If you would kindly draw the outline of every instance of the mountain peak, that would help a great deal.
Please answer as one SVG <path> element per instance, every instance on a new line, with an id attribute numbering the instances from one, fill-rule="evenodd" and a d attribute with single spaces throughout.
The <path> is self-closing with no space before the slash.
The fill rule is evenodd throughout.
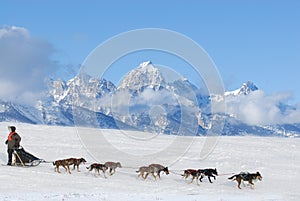
<path id="1" fill-rule="evenodd" d="M 142 63 L 135 69 L 134 69 L 128 73 L 119 85 L 118 89 L 128 89 L 136 91 L 142 91 L 146 88 L 151 88 L 155 90 L 159 90 L 160 88 L 165 86 L 166 84 L 165 80 L 160 71 L 153 65 L 151 61 L 147 61 Z"/>
<path id="2" fill-rule="evenodd" d="M 253 82 L 249 81 L 245 82 L 244 82 L 241 87 L 233 91 L 225 92 L 226 97 L 227 96 L 231 96 L 230 95 L 232 96 L 247 95 L 251 93 L 253 91 L 259 90 L 258 89 L 258 88 Z"/>
<path id="3" fill-rule="evenodd" d="M 243 83 L 242 87 L 240 89 L 239 94 L 243 94 L 246 95 L 250 93 L 252 92 L 250 91 L 254 91 L 258 90 L 258 88 L 253 82 L 249 81 L 246 81 L 248 82 Z"/>
<path id="4" fill-rule="evenodd" d="M 150 61 L 147 61 L 143 62 L 138 66 L 142 68 L 146 67 L 151 64 L 152 66 L 152 62 Z"/>

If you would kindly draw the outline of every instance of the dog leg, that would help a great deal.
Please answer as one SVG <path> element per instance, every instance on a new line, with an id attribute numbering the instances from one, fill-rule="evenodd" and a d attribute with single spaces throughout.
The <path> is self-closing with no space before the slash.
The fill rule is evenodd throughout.
<path id="1" fill-rule="evenodd" d="M 199 182 L 202 182 L 202 180 L 204 177 L 202 173 L 199 180 L 201 181 Z"/>
<path id="2" fill-rule="evenodd" d="M 105 171 L 103 171 L 104 176 L 105 180 L 107 178 L 105 174 Z"/>
<path id="3" fill-rule="evenodd" d="M 149 173 L 147 172 L 145 176 L 143 176 L 144 181 L 147 177 L 148 177 Z"/>
<path id="4" fill-rule="evenodd" d="M 160 172 L 158 172 L 157 175 L 159 178 L 160 179 L 161 179 L 160 176 Z"/>
<path id="5" fill-rule="evenodd" d="M 77 171 L 80 172 L 79 169 L 79 165 L 76 165 L 74 169 L 73 167 L 74 171 L 76 167 L 77 169 Z"/>
<path id="6" fill-rule="evenodd" d="M 67 165 L 67 171 L 70 175 L 71 174 L 69 165 Z"/>
<path id="7" fill-rule="evenodd" d="M 60 173 L 61 173 L 59 170 L 59 166 L 57 166 L 57 172 Z"/>
<path id="8" fill-rule="evenodd" d="M 209 182 L 212 183 L 213 183 L 210 178 L 210 176 L 208 176 Z"/>
<path id="9" fill-rule="evenodd" d="M 185 174 L 181 175 L 185 180 L 187 179 L 188 175 L 184 173 Z"/>
<path id="10" fill-rule="evenodd" d="M 190 184 L 193 183 L 193 182 L 195 178 L 194 175 L 190 183 Z"/>
<path id="11" fill-rule="evenodd" d="M 155 179 L 156 181 L 156 177 L 154 173 L 153 172 L 151 173 L 152 175 Z"/>
<path id="12" fill-rule="evenodd" d="M 241 179 L 236 179 L 236 180 L 238 183 L 238 188 L 241 189 L 240 185 L 241 183 Z"/>
<path id="13" fill-rule="evenodd" d="M 60 173 L 59 168 L 57 165 L 54 170 L 56 170 L 54 171 Z"/>
<path id="14" fill-rule="evenodd" d="M 254 184 L 251 179 L 249 182 L 249 184 L 252 190 L 253 188 L 254 190 Z"/>
<path id="15" fill-rule="evenodd" d="M 96 178 L 97 175 L 97 171 L 99 176 L 100 175 L 99 170 L 98 171 L 95 167 L 94 171 L 94 175 Z"/>

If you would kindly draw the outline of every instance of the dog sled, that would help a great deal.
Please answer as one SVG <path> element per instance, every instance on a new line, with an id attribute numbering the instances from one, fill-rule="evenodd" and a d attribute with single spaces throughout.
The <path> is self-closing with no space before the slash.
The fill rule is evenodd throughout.
<path id="1" fill-rule="evenodd" d="M 27 167 L 32 167 L 37 166 L 41 163 L 46 161 L 44 160 L 39 158 L 26 151 L 25 150 L 23 147 L 18 147 L 20 148 L 15 149 L 13 155 L 14 153 L 14 161 L 12 165 L 16 166 Z"/>

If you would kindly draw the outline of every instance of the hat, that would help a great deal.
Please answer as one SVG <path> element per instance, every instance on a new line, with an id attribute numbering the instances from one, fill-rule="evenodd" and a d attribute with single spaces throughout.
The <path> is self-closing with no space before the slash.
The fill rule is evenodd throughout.
<path id="1" fill-rule="evenodd" d="M 16 129 L 16 127 L 14 126 L 8 126 L 8 130 L 11 132 L 14 132 Z"/>

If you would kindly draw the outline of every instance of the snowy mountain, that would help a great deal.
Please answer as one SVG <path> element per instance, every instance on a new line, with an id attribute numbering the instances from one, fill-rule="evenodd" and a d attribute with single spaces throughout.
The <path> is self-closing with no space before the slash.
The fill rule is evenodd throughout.
<path id="1" fill-rule="evenodd" d="M 134 93 L 139 93 L 144 91 L 144 89 L 149 88 L 154 90 L 155 91 L 162 90 L 160 89 L 165 88 L 166 84 L 165 80 L 157 68 L 155 68 L 151 62 L 152 61 L 148 61 L 142 63 L 135 69 L 130 72 L 122 81 L 118 86 L 118 90 L 124 89 L 132 91 Z"/>
<path id="2" fill-rule="evenodd" d="M 225 96 L 232 96 L 247 95 L 252 92 L 258 90 L 258 87 L 252 82 L 250 81 L 246 81 L 248 82 L 243 83 L 241 88 L 237 89 L 233 91 L 231 91 L 225 92 Z"/>
<path id="3" fill-rule="evenodd" d="M 85 74 L 81 74 L 75 77 L 67 82 L 66 84 L 64 83 L 58 84 L 58 89 L 56 81 L 53 84 L 53 89 L 50 94 L 50 96 L 55 97 L 55 102 L 59 104 L 68 105 L 73 105 L 82 107 L 86 108 L 90 108 L 89 103 L 94 100 L 102 97 L 108 94 L 113 93 L 116 89 L 113 83 L 108 81 L 103 78 L 97 79 Z M 65 87 L 63 91 L 60 90 Z M 58 92 L 60 95 L 56 96 Z"/>
<path id="4" fill-rule="evenodd" d="M 197 121 L 197 116 L 199 115 L 200 111 L 197 100 L 200 96 L 198 89 L 187 80 L 183 78 L 172 83 L 167 83 L 164 77 L 156 67 L 149 61 L 142 63 L 128 74 L 124 78 L 118 87 L 116 92 L 116 96 L 125 91 L 129 92 L 130 102 L 128 109 L 131 113 L 123 115 L 121 112 L 115 111 L 114 114 L 114 118 L 124 122 L 140 130 L 151 132 L 155 132 L 168 134 L 189 135 L 198 135 L 205 130 L 199 128 Z"/>
<path id="5" fill-rule="evenodd" d="M 217 102 L 224 98 L 211 95 L 191 83 L 185 78 L 181 78 L 170 83 L 168 83 L 160 71 L 149 61 L 141 63 L 137 68 L 128 73 L 117 87 L 111 82 L 103 78 L 96 78 L 85 74 L 81 74 L 66 82 L 62 80 L 49 80 L 49 89 L 45 98 L 37 103 L 35 107 L 31 106 L 21 105 L 1 101 L 0 114 L 0 121 L 5 121 L 22 122 L 36 124 L 57 125 L 74 126 L 74 124 L 82 126 L 120 129 L 139 130 L 158 133 L 181 135 L 205 135 L 210 128 L 211 123 L 216 116 L 211 113 L 211 101 Z M 224 119 L 224 128 L 221 135 L 241 135 L 250 134 L 270 136 L 299 136 L 300 130 L 300 124 L 266 125 L 250 125 L 240 120 L 237 114 L 233 113 L 218 114 L 218 117 Z M 258 91 L 258 87 L 250 81 L 244 83 L 239 89 L 225 93 L 225 97 L 231 101 L 233 105 L 241 98 L 245 99 L 254 92 Z M 281 103 L 277 107 L 284 114 L 291 110 L 291 106 Z"/>
<path id="6" fill-rule="evenodd" d="M 0 101 L 0 121 L 3 122 L 15 122 L 34 123 L 39 122 L 39 119 L 34 115 L 35 111 L 35 108 L 32 108 L 23 106 L 16 104 L 14 104 L 10 102 Z"/>

